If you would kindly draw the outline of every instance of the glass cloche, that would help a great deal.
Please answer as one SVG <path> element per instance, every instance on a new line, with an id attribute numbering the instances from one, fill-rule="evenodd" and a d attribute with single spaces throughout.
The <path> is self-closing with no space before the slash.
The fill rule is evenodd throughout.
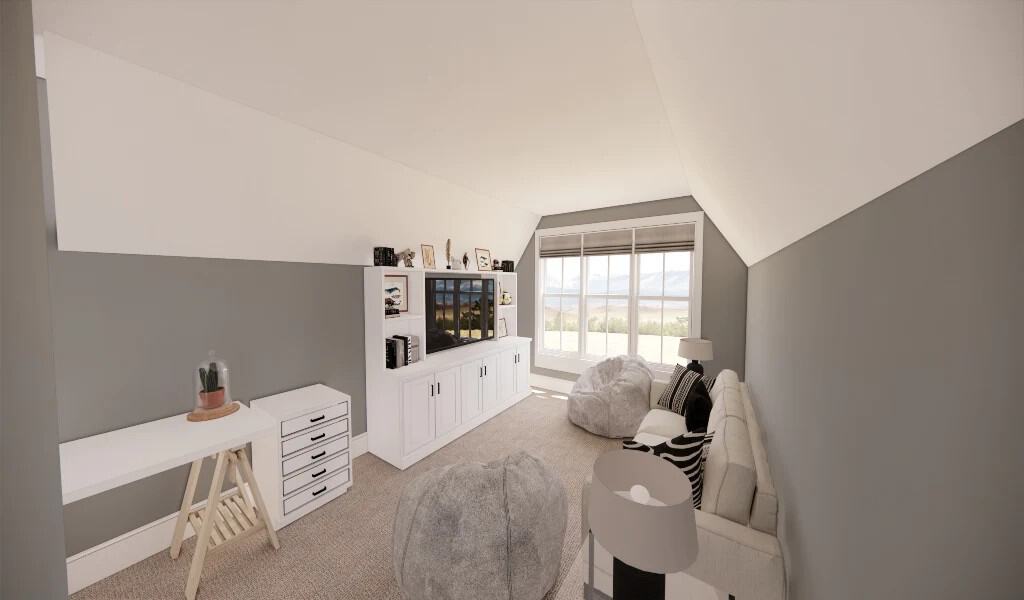
<path id="1" fill-rule="evenodd" d="M 229 371 L 227 364 L 216 357 L 215 353 L 211 350 L 208 354 L 207 360 L 197 366 L 194 373 L 195 409 L 190 416 L 190 420 L 204 420 L 221 416 L 234 412 L 231 399 Z"/>

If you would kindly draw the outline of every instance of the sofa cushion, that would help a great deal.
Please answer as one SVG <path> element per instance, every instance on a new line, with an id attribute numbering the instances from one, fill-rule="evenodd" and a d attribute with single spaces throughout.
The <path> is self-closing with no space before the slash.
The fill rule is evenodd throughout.
<path id="1" fill-rule="evenodd" d="M 742 386 L 741 391 L 751 443 L 756 475 L 756 487 L 750 515 L 750 526 L 766 533 L 775 534 L 777 530 L 778 500 L 768 465 L 767 454 L 756 413 L 753 408 L 748 388 Z"/>
<path id="2" fill-rule="evenodd" d="M 756 482 L 756 471 L 750 437 L 747 428 L 746 415 L 738 381 L 724 376 L 732 371 L 724 371 L 719 375 L 715 387 L 721 397 L 713 405 L 707 430 L 716 431 L 709 448 L 705 466 L 702 510 L 715 514 L 744 525 L 749 523 L 751 508 Z"/>
<path id="3" fill-rule="evenodd" d="M 732 388 L 738 391 L 740 385 L 737 373 L 728 369 L 724 369 L 713 379 L 714 384 L 708 388 L 711 398 L 713 404 L 717 402 L 724 392 L 725 389 Z"/>
<path id="4" fill-rule="evenodd" d="M 680 415 L 667 410 L 657 408 L 649 411 L 642 420 L 637 430 L 637 436 L 644 433 L 656 435 L 666 439 L 670 439 L 677 436 L 686 431 L 684 418 Z"/>

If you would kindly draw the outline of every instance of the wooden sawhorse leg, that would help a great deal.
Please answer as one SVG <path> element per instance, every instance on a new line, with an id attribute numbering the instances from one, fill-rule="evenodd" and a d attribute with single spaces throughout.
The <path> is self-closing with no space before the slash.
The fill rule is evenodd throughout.
<path id="1" fill-rule="evenodd" d="M 170 550 L 171 559 L 177 558 L 182 544 L 186 523 L 191 522 L 197 537 L 196 544 L 185 589 L 185 595 L 188 600 L 195 600 L 207 552 L 261 530 L 266 530 L 271 545 L 276 549 L 281 547 L 275 530 L 268 520 L 266 507 L 245 452 L 244 448 L 220 451 L 216 456 L 216 463 L 206 506 L 201 509 L 192 510 L 196 488 L 204 459 L 195 460 L 192 464 L 181 507 L 176 523 Z M 222 497 L 222 486 L 230 467 L 237 489 Z"/>

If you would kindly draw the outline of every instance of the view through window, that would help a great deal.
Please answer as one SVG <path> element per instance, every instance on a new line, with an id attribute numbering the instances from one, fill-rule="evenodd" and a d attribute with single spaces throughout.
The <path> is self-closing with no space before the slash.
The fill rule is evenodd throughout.
<path id="1" fill-rule="evenodd" d="M 656 365 L 671 365 L 678 361 L 677 351 L 679 339 L 690 335 L 693 258 L 693 223 L 685 230 L 678 226 L 650 228 L 634 236 L 632 229 L 570 236 L 549 243 L 542 239 L 539 266 L 541 270 L 543 317 L 541 353 L 594 360 L 624 354 L 638 355 Z"/>

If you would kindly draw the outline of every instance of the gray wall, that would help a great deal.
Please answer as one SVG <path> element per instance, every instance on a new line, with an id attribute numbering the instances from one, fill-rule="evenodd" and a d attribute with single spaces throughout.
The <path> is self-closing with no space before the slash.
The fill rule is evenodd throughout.
<path id="1" fill-rule="evenodd" d="M 0 508 L 0 597 L 11 599 L 55 599 L 67 596 L 58 447 L 57 406 L 45 222 L 37 91 L 35 83 L 31 5 L 27 0 L 0 1 L 0 128 L 3 132 L 0 155 L 0 288 L 3 297 L 0 303 L 0 445 Z"/>
<path id="2" fill-rule="evenodd" d="M 782 529 L 794 600 L 884 598 L 1021 598 L 1020 567 L 1024 551 L 1024 480 L 1024 411 L 1018 374 L 1024 330 L 1024 237 L 1024 122 L 1020 122 L 749 268 L 747 379 L 765 430 L 772 469 L 783 501 Z"/>
<path id="3" fill-rule="evenodd" d="M 703 290 L 702 305 L 702 336 L 714 341 L 715 360 L 707 362 L 707 372 L 712 375 L 724 368 L 734 369 L 743 379 L 744 375 L 747 286 L 747 267 L 710 219 L 706 217 L 704 233 Z M 551 228 L 698 211 L 703 210 L 691 196 L 661 200 L 542 217 L 537 230 Z M 518 277 L 519 335 L 534 337 L 535 317 L 535 247 L 532 239 L 516 267 Z M 575 381 L 578 375 L 533 366 L 534 373 Z"/>
<path id="4" fill-rule="evenodd" d="M 244 401 L 319 382 L 351 394 L 353 401 L 353 434 L 366 432 L 362 266 L 63 252 L 57 250 L 47 134 L 44 139 L 45 173 L 57 383 L 59 437 L 67 441 L 192 410 L 193 371 L 212 348 L 229 364 L 233 398 Z M 68 505 L 64 513 L 64 532 L 69 556 L 172 513 L 179 507 L 187 474 L 186 466 Z M 45 107 L 45 82 L 39 79 L 39 90 Z M 47 130 L 46 111 L 41 109 L 42 127 Z M 203 489 L 213 468 L 208 464 Z"/>

